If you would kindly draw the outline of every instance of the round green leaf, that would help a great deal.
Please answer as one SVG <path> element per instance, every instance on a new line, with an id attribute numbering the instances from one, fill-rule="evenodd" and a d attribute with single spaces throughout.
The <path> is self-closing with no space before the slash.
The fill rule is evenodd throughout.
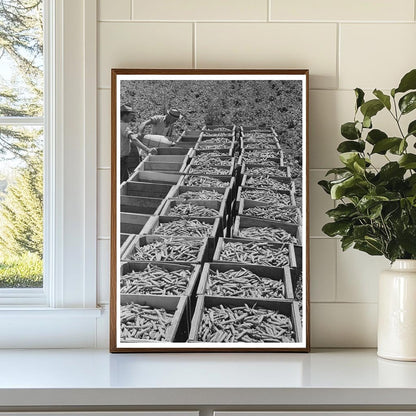
<path id="1" fill-rule="evenodd" d="M 399 101 L 399 107 L 402 114 L 406 114 L 412 111 L 416 108 L 416 92 L 410 92 L 402 97 Z"/>
<path id="2" fill-rule="evenodd" d="M 330 194 L 330 186 L 329 181 L 323 180 L 322 180 L 318 182 L 318 185 L 322 187 L 322 188 L 326 193 Z"/>
<path id="3" fill-rule="evenodd" d="M 398 162 L 401 167 L 407 169 L 416 169 L 416 155 L 414 154 L 409 153 L 404 155 L 399 159 L 399 161 Z"/>
<path id="4" fill-rule="evenodd" d="M 347 139 L 350 140 L 355 140 L 361 137 L 360 132 L 357 128 L 356 126 L 357 122 L 348 122 L 341 125 L 341 135 Z"/>
<path id="5" fill-rule="evenodd" d="M 357 212 L 355 207 L 354 204 L 350 203 L 348 204 L 340 204 L 335 208 L 327 211 L 326 214 L 330 217 L 336 220 L 352 216 Z"/>
<path id="6" fill-rule="evenodd" d="M 391 147 L 389 150 L 392 154 L 401 155 L 402 155 L 405 149 L 407 148 L 408 144 L 406 140 L 405 139 L 401 139 L 400 143 L 397 144 Z"/>
<path id="7" fill-rule="evenodd" d="M 412 89 L 416 89 L 416 69 L 412 69 L 411 71 L 404 75 L 400 82 L 399 87 L 395 90 L 396 94 L 398 92 L 405 92 Z"/>
<path id="8" fill-rule="evenodd" d="M 376 129 L 370 130 L 367 136 L 366 141 L 374 145 L 379 141 L 388 137 L 388 135 L 384 132 L 380 130 Z"/>
<path id="9" fill-rule="evenodd" d="M 347 166 L 352 166 L 354 162 L 355 161 L 359 158 L 359 154 L 357 152 L 351 151 L 353 152 L 346 152 L 339 155 L 339 158 L 341 162 Z"/>
<path id="10" fill-rule="evenodd" d="M 379 111 L 383 109 L 384 107 L 383 103 L 381 102 L 377 99 L 373 99 L 366 102 L 361 106 L 361 111 L 364 116 L 365 117 L 370 118 L 376 115 Z"/>
<path id="11" fill-rule="evenodd" d="M 389 137 L 379 141 L 373 146 L 372 154 L 378 153 L 376 154 L 385 154 L 387 150 L 391 149 L 395 146 L 400 146 L 402 139 L 400 138 L 393 137 Z"/>
<path id="12" fill-rule="evenodd" d="M 327 235 L 331 237 L 333 237 L 337 235 L 345 235 L 348 231 L 352 224 L 348 221 L 340 221 L 338 222 L 329 223 L 325 224 L 322 228 L 322 231 Z"/>
<path id="13" fill-rule="evenodd" d="M 389 110 L 391 109 L 391 103 L 390 98 L 389 96 L 384 94 L 381 90 L 374 89 L 373 93 L 380 101 L 384 106 L 385 107 Z"/>
<path id="14" fill-rule="evenodd" d="M 337 148 L 337 151 L 341 153 L 350 152 L 352 151 L 363 152 L 365 148 L 365 142 L 361 140 L 357 141 L 347 141 L 341 142 Z"/>
<path id="15" fill-rule="evenodd" d="M 408 135 L 412 135 L 416 137 L 416 120 L 415 120 L 411 122 L 408 127 Z"/>
<path id="16" fill-rule="evenodd" d="M 365 94 L 363 90 L 359 88 L 355 88 L 356 102 L 356 111 L 359 109 L 364 102 L 364 96 Z"/>

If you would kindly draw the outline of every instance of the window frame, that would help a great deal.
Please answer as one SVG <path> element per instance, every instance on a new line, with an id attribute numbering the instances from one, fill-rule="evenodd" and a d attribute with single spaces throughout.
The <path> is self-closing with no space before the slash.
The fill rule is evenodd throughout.
<path id="1" fill-rule="evenodd" d="M 45 245 L 44 264 L 44 289 L 5 289 L 0 294 L 0 333 L 8 333 L 0 341 L 0 347 L 95 347 L 97 340 L 97 318 L 101 315 L 96 303 L 96 211 L 97 139 L 96 116 L 96 50 L 97 0 L 44 0 L 45 26 L 45 138 L 44 175 L 45 179 L 44 228 Z M 67 323 L 64 338 L 56 339 L 61 330 L 63 323 Z M 36 317 L 36 322 L 27 322 L 29 317 Z"/>

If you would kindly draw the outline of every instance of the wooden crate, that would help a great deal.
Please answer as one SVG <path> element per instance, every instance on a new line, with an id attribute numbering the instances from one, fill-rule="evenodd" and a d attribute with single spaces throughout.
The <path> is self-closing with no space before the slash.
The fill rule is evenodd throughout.
<path id="1" fill-rule="evenodd" d="M 188 155 L 190 150 L 187 148 L 172 146 L 173 147 L 165 148 L 158 148 L 157 151 L 157 155 L 163 156 L 168 155 Z"/>
<path id="2" fill-rule="evenodd" d="M 137 170 L 131 176 L 127 182 L 142 182 L 153 183 L 170 184 L 174 184 L 178 183 L 179 179 L 181 178 L 181 174 L 177 173 L 169 173 L 153 171 L 149 171 Z"/>
<path id="3" fill-rule="evenodd" d="M 230 187 L 226 187 L 222 188 L 218 187 L 207 187 L 191 186 L 177 185 L 172 188 L 166 196 L 166 200 L 172 199 L 174 200 L 191 201 L 194 199 L 188 199 L 186 200 L 181 198 L 181 195 L 189 191 L 193 191 L 195 192 L 205 190 L 210 191 L 214 191 L 222 195 L 223 195 L 221 201 L 225 201 L 225 206 L 226 214 L 228 215 L 230 211 L 231 207 L 231 196 Z"/>
<path id="4" fill-rule="evenodd" d="M 268 186 L 270 185 L 260 183 L 259 180 L 260 176 L 258 175 L 243 175 L 241 186 L 253 187 L 259 189 L 274 190 Z M 287 184 L 289 188 L 288 190 L 295 192 L 295 186 L 293 181 L 292 178 L 288 177 L 278 177 L 271 175 L 264 175 L 269 177 L 273 182 L 284 183 L 282 184 Z M 258 182 L 252 183 L 251 184 L 252 181 L 253 180 Z"/>
<path id="5" fill-rule="evenodd" d="M 198 331 L 204 312 L 204 308 L 206 308 L 222 305 L 230 307 L 238 307 L 246 305 L 250 307 L 255 307 L 269 309 L 283 314 L 290 318 L 293 328 L 295 341 L 300 342 L 302 338 L 302 327 L 298 304 L 296 301 L 290 300 L 276 300 L 254 299 L 230 297 L 218 297 L 199 295 L 197 301 L 195 311 L 192 318 L 191 327 L 188 342 L 200 342 L 198 338 Z"/>
<path id="6" fill-rule="evenodd" d="M 176 264 L 169 262 L 153 262 L 131 261 L 128 262 L 123 262 L 120 267 L 120 277 L 132 272 L 137 272 L 144 271 L 148 265 L 154 265 L 164 269 L 170 272 L 181 270 L 185 269 L 191 271 L 190 279 L 189 279 L 187 287 L 184 292 L 177 296 L 193 296 L 196 292 L 197 286 L 201 272 L 201 265 L 183 264 Z"/>
<path id="7" fill-rule="evenodd" d="M 235 125 L 226 125 L 212 124 L 208 124 L 203 127 L 202 131 L 205 132 L 213 131 L 214 132 L 223 131 L 220 129 L 226 129 L 229 131 L 234 132 L 236 127 Z"/>
<path id="8" fill-rule="evenodd" d="M 223 156 L 227 156 L 231 157 L 235 155 L 234 154 L 233 148 L 230 147 L 229 149 L 196 149 L 196 148 L 191 150 L 190 157 L 194 157 L 195 155 L 199 155 L 205 153 L 220 153 L 225 155 Z"/>
<path id="9" fill-rule="evenodd" d="M 229 162 L 229 166 L 233 168 L 235 167 L 236 163 L 236 159 L 235 157 L 225 156 L 216 156 L 216 157 L 212 159 L 219 160 L 223 160 Z M 189 162 L 189 166 L 197 166 L 205 163 L 197 161 L 196 158 L 196 154 L 195 154 L 190 158 Z M 221 165 L 221 163 L 218 164 L 214 166 L 220 166 L 225 167 L 228 165 Z"/>
<path id="10" fill-rule="evenodd" d="M 301 269 L 302 267 L 303 261 L 302 263 L 303 255 L 303 246 L 299 244 L 295 244 L 294 246 L 294 250 L 296 259 L 296 263 L 298 268 Z"/>
<path id="11" fill-rule="evenodd" d="M 184 131 L 176 142 L 176 147 L 187 148 L 193 148 L 199 139 L 201 133 L 197 134 L 199 135 L 193 134 L 187 134 Z"/>
<path id="12" fill-rule="evenodd" d="M 140 171 L 163 172 L 170 173 L 181 172 L 185 169 L 187 165 L 187 161 L 177 162 L 152 161 L 151 161 L 143 160 L 137 167 L 134 172 Z"/>
<path id="13" fill-rule="evenodd" d="M 134 255 L 136 247 L 141 247 L 160 241 L 169 241 L 169 238 L 164 237 L 160 236 L 150 235 L 142 236 L 138 235 L 134 237 L 134 238 L 126 249 L 123 253 L 121 257 L 122 261 L 135 261 L 132 256 Z M 163 253 L 160 253 L 160 255 L 156 261 L 167 261 L 174 264 L 200 264 L 210 259 L 209 251 L 208 246 L 208 238 L 192 238 L 188 237 L 183 240 L 189 241 L 190 240 L 195 241 L 199 241 L 201 244 L 198 254 L 195 259 L 189 260 L 178 261 L 167 260 L 163 257 Z M 148 261 L 154 261 L 153 259 Z"/>
<path id="14" fill-rule="evenodd" d="M 149 154 L 144 160 L 144 161 L 151 162 L 155 162 L 166 163 L 164 162 L 171 163 L 182 163 L 186 161 L 187 162 L 189 158 L 188 154 L 184 155 L 157 155 Z"/>
<path id="15" fill-rule="evenodd" d="M 255 164 L 244 162 L 242 164 L 241 170 L 241 174 L 244 175 L 251 176 L 255 176 L 259 174 L 257 173 L 252 173 L 251 174 L 250 169 L 255 168 L 263 169 L 264 171 L 263 175 L 267 175 L 271 177 L 276 177 L 278 178 L 283 177 L 290 178 L 291 176 L 291 172 L 290 167 L 286 166 L 282 166 L 278 163 L 277 162 L 275 166 L 265 166 L 261 164 Z M 268 173 L 268 169 L 273 169 L 273 171 L 277 171 L 281 173 L 283 176 L 279 176 L 272 172 Z"/>
<path id="16" fill-rule="evenodd" d="M 245 133 L 261 133 L 263 134 L 274 133 L 274 131 L 272 127 L 268 127 L 266 128 L 262 127 L 250 126 L 242 126 L 242 131 Z"/>
<path id="17" fill-rule="evenodd" d="M 200 142 L 219 138 L 222 139 L 227 140 L 231 142 L 234 138 L 234 134 L 231 132 L 222 132 L 220 131 L 216 132 L 212 131 L 208 131 L 206 132 L 202 132 L 202 133 L 198 141 Z"/>
<path id="18" fill-rule="evenodd" d="M 176 221 L 183 220 L 183 218 L 177 217 L 172 217 L 160 215 L 156 216 L 149 217 L 149 218 L 146 224 L 141 231 L 139 235 L 157 235 L 153 233 L 159 225 Z M 219 218 L 208 218 L 192 217 L 192 220 L 198 220 L 205 223 L 209 224 L 213 226 L 212 231 L 205 237 L 216 238 L 222 235 L 221 222 Z M 183 237 L 188 238 L 185 234 Z M 192 235 L 188 237 L 193 237 Z"/>
<path id="19" fill-rule="evenodd" d="M 278 157 L 274 158 L 268 158 L 264 161 L 260 162 L 255 162 L 259 164 L 263 163 L 265 167 L 266 166 L 273 166 L 275 165 L 284 166 L 284 162 L 283 151 L 281 151 Z M 248 157 L 247 158 L 246 153 L 243 148 L 237 161 L 237 165 L 241 166 L 248 161 L 250 164 L 250 161 Z"/>
<path id="20" fill-rule="evenodd" d="M 231 243 L 235 242 L 238 243 L 247 244 L 255 242 L 259 242 L 259 240 L 246 239 L 238 238 L 226 238 L 220 237 L 218 240 L 213 257 L 213 262 L 226 263 L 231 263 L 243 265 L 257 264 L 259 263 L 252 263 L 235 261 L 225 260 L 220 260 L 220 255 L 223 250 L 226 243 Z M 278 250 L 284 246 L 288 248 L 288 266 L 293 268 L 297 266 L 295 252 L 293 244 L 284 244 L 269 242 L 267 242 L 271 248 Z M 275 265 L 271 267 L 276 267 Z"/>
<path id="21" fill-rule="evenodd" d="M 299 280 L 301 280 L 305 278 L 305 274 L 302 270 L 301 268 L 292 268 L 294 269 L 290 269 L 291 279 L 293 288 L 293 292 L 295 300 L 301 301 L 300 300 L 296 298 L 296 290 Z M 305 294 L 302 290 L 302 296 L 305 297 Z M 303 273 L 303 278 L 302 276 Z"/>
<path id="22" fill-rule="evenodd" d="M 120 211 L 127 213 L 133 213 L 153 215 L 157 215 L 159 210 L 161 209 L 162 198 L 138 197 L 139 196 L 120 195 Z"/>
<path id="23" fill-rule="evenodd" d="M 205 263 L 201 274 L 201 278 L 196 293 L 198 295 L 207 295 L 206 291 L 210 275 L 210 271 L 217 272 L 215 271 L 224 272 L 230 270 L 237 270 L 244 268 L 254 273 L 258 276 L 268 278 L 274 280 L 282 280 L 285 287 L 285 299 L 293 299 L 294 296 L 292 279 L 291 270 L 296 270 L 288 267 L 281 268 L 268 266 L 256 265 L 247 265 L 241 266 L 234 263 L 217 263 L 213 262 L 211 263 Z M 268 300 L 272 298 L 264 298 Z M 216 294 L 215 296 L 221 297 Z"/>
<path id="24" fill-rule="evenodd" d="M 150 215 L 120 212 L 120 233 L 129 234 L 139 234 L 144 226 L 148 221 L 151 217 Z"/>
<path id="25" fill-rule="evenodd" d="M 134 338 L 129 338 L 125 340 L 119 340 L 123 343 L 129 343 L 168 342 L 178 342 L 183 335 L 180 334 L 181 330 L 181 326 L 189 326 L 188 319 L 187 306 L 188 300 L 186 296 L 167 296 L 145 295 L 140 295 L 120 294 L 120 305 L 126 305 L 132 303 L 138 304 L 144 306 L 150 306 L 156 308 L 163 308 L 170 313 L 174 313 L 171 323 L 171 325 L 166 334 L 166 341 L 158 341 L 142 340 Z"/>
<path id="26" fill-rule="evenodd" d="M 271 190 L 263 188 L 259 188 L 243 186 L 240 186 L 237 191 L 237 195 L 236 200 L 239 206 L 241 205 L 241 201 L 244 199 L 246 204 L 251 202 L 256 203 L 269 205 L 269 203 L 267 203 L 260 201 L 252 200 L 242 197 L 243 191 L 250 190 L 254 190 L 252 191 L 258 190 L 272 192 L 275 194 L 287 195 L 290 201 L 290 203 L 284 206 L 295 206 L 296 202 L 293 190 L 283 190 L 279 191 Z M 276 205 L 276 201 L 270 204 Z"/>
<path id="27" fill-rule="evenodd" d="M 259 216 L 248 215 L 245 211 L 250 208 L 272 206 L 276 206 L 276 204 L 270 204 L 268 203 L 241 198 L 241 193 L 242 191 L 240 186 L 239 193 L 238 215 L 243 217 L 258 218 L 262 218 L 267 219 L 270 221 L 278 221 L 276 220 Z M 281 208 L 292 208 L 297 214 L 300 219 L 302 218 L 300 209 L 294 205 L 290 206 L 291 205 L 287 205 Z M 294 224 L 300 224 L 297 222 L 290 222 Z M 293 193 L 292 195 L 294 200 Z"/>
<path id="28" fill-rule="evenodd" d="M 256 148 L 258 149 L 252 148 L 248 149 L 246 148 L 242 148 L 239 161 L 241 162 L 262 164 L 263 162 L 256 161 L 256 158 L 258 158 L 261 156 L 251 153 L 255 152 L 264 153 L 264 157 L 262 157 L 262 161 L 264 160 L 268 162 L 274 162 L 282 166 L 284 165 L 284 154 L 283 150 L 277 149 L 271 150 L 273 149 L 262 149 Z M 268 155 L 267 153 L 272 153 Z"/>
<path id="29" fill-rule="evenodd" d="M 190 139 L 198 139 L 200 136 L 202 132 L 202 130 L 184 130 L 181 135 L 182 136 L 183 136 Z"/>
<path id="30" fill-rule="evenodd" d="M 194 176 L 199 177 L 204 176 L 214 178 L 224 183 L 224 188 L 229 188 L 233 189 L 235 186 L 235 178 L 231 176 L 219 175 L 204 175 L 192 174 L 194 175 L 187 174 L 183 174 L 181 178 L 178 182 L 178 185 L 183 186 L 188 186 L 190 185 L 186 185 L 187 181 L 187 178 L 190 177 Z M 202 187 L 206 187 L 208 186 L 204 186 Z"/>
<path id="31" fill-rule="evenodd" d="M 201 206 L 214 209 L 218 211 L 217 215 L 209 217 L 198 217 L 199 219 L 204 221 L 210 218 L 220 218 L 222 227 L 224 227 L 227 213 L 227 202 L 224 198 L 222 201 L 210 200 L 202 200 L 180 201 L 171 199 L 166 201 L 163 207 L 160 212 L 160 216 L 172 216 L 170 213 L 172 208 L 180 204 L 189 204 Z M 184 216 L 184 218 L 193 218 L 197 216 Z M 178 215 L 173 214 L 174 217 L 178 217 Z"/>
<path id="32" fill-rule="evenodd" d="M 204 172 L 195 172 L 195 169 L 198 169 L 198 167 L 192 164 L 187 166 L 184 172 L 184 174 L 191 175 L 204 175 L 202 176 L 208 175 L 213 176 L 211 175 L 220 176 L 232 176 L 234 171 L 234 167 L 233 165 L 229 167 L 220 165 L 208 166 L 204 167 Z M 225 173 L 219 173 L 221 174 L 216 173 L 211 169 L 216 169 L 216 168 L 220 169 Z"/>
<path id="33" fill-rule="evenodd" d="M 263 149 L 267 149 L 276 150 L 276 149 L 281 150 L 280 142 L 275 135 L 271 133 L 265 137 L 256 137 L 249 134 L 243 134 L 241 142 L 243 148 Z"/>
<path id="34" fill-rule="evenodd" d="M 171 189 L 173 184 L 171 183 L 169 184 L 165 183 L 165 184 L 145 182 L 131 182 L 127 181 L 122 184 L 120 188 L 120 197 L 123 196 L 139 197 L 148 198 L 156 198 L 160 199 L 165 197 Z"/>
<path id="35" fill-rule="evenodd" d="M 134 239 L 135 235 L 133 234 L 120 233 L 120 246 L 119 255 L 121 258 L 123 254 L 130 245 Z"/>
<path id="36" fill-rule="evenodd" d="M 199 141 L 195 144 L 194 149 L 201 152 L 206 151 L 211 152 L 216 151 L 220 151 L 224 150 L 232 155 L 234 152 L 234 150 L 236 143 L 234 139 L 233 139 L 228 142 L 224 144 L 218 143 L 209 144 L 208 146 L 203 144 L 204 140 Z"/>
<path id="37" fill-rule="evenodd" d="M 241 230 L 245 228 L 254 227 L 265 227 L 275 229 L 281 229 L 287 232 L 299 242 L 302 241 L 301 228 L 299 225 L 275 221 L 266 219 L 240 216 L 236 216 L 234 224 L 232 231 L 232 238 L 251 238 L 241 235 Z M 258 238 L 262 241 L 266 241 L 266 240 Z"/>

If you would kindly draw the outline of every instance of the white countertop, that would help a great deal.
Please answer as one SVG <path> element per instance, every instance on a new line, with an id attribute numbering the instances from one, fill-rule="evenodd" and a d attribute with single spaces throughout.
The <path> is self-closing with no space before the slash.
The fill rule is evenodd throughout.
<path id="1" fill-rule="evenodd" d="M 416 405 L 416 363 L 397 362 L 378 358 L 375 350 L 335 350 L 315 350 L 309 354 L 303 353 L 228 353 L 183 353 L 111 354 L 104 350 L 0 350 L 0 407 L 31 406 L 85 406 L 90 405 L 113 406 L 122 404 L 126 406 L 179 405 L 285 405 L 289 406 L 310 404 L 335 405 L 367 404 L 372 405 Z"/>

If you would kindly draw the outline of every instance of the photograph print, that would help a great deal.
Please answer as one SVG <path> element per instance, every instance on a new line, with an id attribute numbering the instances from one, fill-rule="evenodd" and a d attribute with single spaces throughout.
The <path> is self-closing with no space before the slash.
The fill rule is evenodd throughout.
<path id="1" fill-rule="evenodd" d="M 308 70 L 156 70 L 112 69 L 111 281 L 110 352 L 235 351 L 309 351 L 309 274 L 307 158 L 308 86 Z"/>

